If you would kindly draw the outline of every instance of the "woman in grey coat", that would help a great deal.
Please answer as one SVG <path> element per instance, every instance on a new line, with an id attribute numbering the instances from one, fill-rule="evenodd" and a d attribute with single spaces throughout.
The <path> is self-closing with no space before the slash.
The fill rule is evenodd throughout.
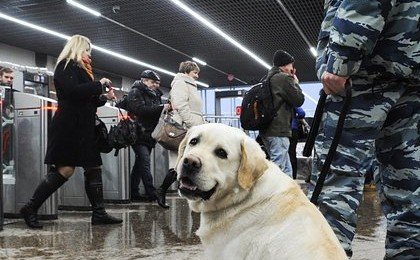
<path id="1" fill-rule="evenodd" d="M 170 98 L 172 109 L 174 114 L 173 119 L 179 123 L 185 125 L 188 129 L 194 126 L 202 124 L 205 122 L 201 112 L 203 104 L 199 94 L 195 80 L 198 79 L 198 75 L 200 70 L 197 64 L 191 61 L 186 61 L 180 63 L 179 71 L 174 78 L 171 84 Z M 160 206 L 164 208 L 170 208 L 166 203 L 166 191 L 176 179 L 177 174 L 174 168 L 176 163 L 177 155 L 177 151 L 169 151 L 169 170 L 162 184 L 156 193 L 157 197 L 157 201 Z"/>

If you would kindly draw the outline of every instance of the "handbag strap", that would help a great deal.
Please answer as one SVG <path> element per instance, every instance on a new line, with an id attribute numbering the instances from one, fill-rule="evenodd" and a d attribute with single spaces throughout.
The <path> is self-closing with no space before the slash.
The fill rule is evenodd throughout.
<path id="1" fill-rule="evenodd" d="M 118 107 L 119 114 L 120 114 L 123 119 L 124 117 L 124 116 L 120 108 Z"/>
<path id="2" fill-rule="evenodd" d="M 173 113 L 170 112 L 164 109 L 162 110 L 162 114 L 164 114 L 163 118 L 164 120 L 166 115 L 166 118 L 167 117 L 171 117 L 172 119 Z M 188 128 L 185 122 L 183 120 L 181 124 L 180 124 L 184 129 L 188 129 Z M 167 103 L 171 104 L 172 105 L 171 101 L 171 97 L 170 95 L 167 101 Z M 192 112 L 190 113 L 194 113 L 196 112 Z"/>
<path id="3" fill-rule="evenodd" d="M 188 129 L 188 128 L 185 122 L 183 120 L 182 123 L 179 123 L 173 119 L 173 116 L 174 114 L 164 109 L 163 110 L 161 114 L 161 118 L 164 120 L 167 120 L 168 118 L 186 130 Z"/>
<path id="4" fill-rule="evenodd" d="M 127 123 L 124 117 L 124 115 L 119 107 L 118 106 L 119 113 L 121 117 L 121 120 L 118 122 L 123 122 L 128 128 L 129 126 L 128 121 Z"/>

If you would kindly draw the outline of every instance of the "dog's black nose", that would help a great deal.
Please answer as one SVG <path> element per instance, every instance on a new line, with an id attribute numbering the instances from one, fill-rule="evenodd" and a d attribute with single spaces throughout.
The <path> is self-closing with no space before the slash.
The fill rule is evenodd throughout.
<path id="1" fill-rule="evenodd" d="M 184 159 L 183 164 L 184 171 L 189 174 L 193 174 L 199 171 L 202 165 L 200 159 L 194 156 L 189 156 Z"/>

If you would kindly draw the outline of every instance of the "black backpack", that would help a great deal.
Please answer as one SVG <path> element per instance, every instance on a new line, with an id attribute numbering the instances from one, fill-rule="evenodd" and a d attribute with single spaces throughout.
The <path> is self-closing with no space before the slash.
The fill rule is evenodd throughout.
<path id="1" fill-rule="evenodd" d="M 124 117 L 120 109 L 119 111 L 122 118 L 118 124 L 114 126 L 111 126 L 110 130 L 108 134 L 108 140 L 109 146 L 116 149 L 114 156 L 117 156 L 119 149 L 125 148 L 129 146 L 134 144 L 137 140 L 137 135 L 138 127 L 140 127 L 136 121 L 133 121 L 129 118 Z"/>
<path id="2" fill-rule="evenodd" d="M 261 82 L 252 86 L 250 90 L 245 92 L 242 102 L 241 107 L 242 109 L 240 117 L 241 127 L 246 130 L 263 130 L 267 128 L 273 119 L 276 115 L 278 108 L 274 106 L 273 98 L 270 87 L 270 78 L 266 78 Z"/>

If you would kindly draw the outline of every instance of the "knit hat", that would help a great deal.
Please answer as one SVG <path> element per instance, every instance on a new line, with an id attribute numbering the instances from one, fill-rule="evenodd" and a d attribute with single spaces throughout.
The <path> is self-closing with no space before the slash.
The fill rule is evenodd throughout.
<path id="1" fill-rule="evenodd" d="M 274 55 L 273 58 L 273 65 L 277 67 L 286 65 L 294 62 L 294 58 L 290 54 L 283 50 L 277 50 Z"/>
<path id="2" fill-rule="evenodd" d="M 140 78 L 144 78 L 151 79 L 156 81 L 160 81 L 160 76 L 155 72 L 151 70 L 146 70 L 141 73 Z"/>

